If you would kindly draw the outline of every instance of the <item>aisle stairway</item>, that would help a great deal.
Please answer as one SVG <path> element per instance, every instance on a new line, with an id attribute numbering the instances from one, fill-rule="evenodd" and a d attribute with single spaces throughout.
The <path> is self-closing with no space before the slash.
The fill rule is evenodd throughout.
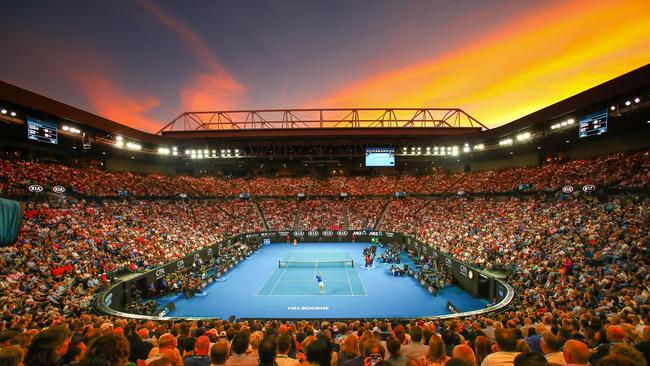
<path id="1" fill-rule="evenodd" d="M 387 201 L 384 205 L 379 215 L 378 216 L 376 221 L 373 227 L 373 229 L 377 230 L 380 226 L 382 222 L 383 218 L 383 217 L 389 206 L 392 201 L 392 197 L 389 197 Z"/>
<path id="2" fill-rule="evenodd" d="M 263 214 L 263 213 L 256 200 L 252 200 L 252 202 L 255 208 L 258 215 L 258 217 L 263 228 L 268 231 L 270 229 Z"/>

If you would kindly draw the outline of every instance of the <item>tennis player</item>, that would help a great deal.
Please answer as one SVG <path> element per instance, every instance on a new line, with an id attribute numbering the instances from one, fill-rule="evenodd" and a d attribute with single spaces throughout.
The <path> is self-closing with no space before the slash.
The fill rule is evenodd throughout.
<path id="1" fill-rule="evenodd" d="M 322 278 L 323 274 L 322 272 L 318 275 L 316 275 L 316 280 L 318 284 L 320 289 L 320 293 L 323 294 L 324 294 L 325 290 L 325 286 Z"/>

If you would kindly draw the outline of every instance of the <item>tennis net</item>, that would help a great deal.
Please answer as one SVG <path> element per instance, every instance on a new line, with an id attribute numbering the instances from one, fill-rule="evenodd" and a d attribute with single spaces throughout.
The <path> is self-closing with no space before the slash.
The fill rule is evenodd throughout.
<path id="1" fill-rule="evenodd" d="M 279 260 L 279 268 L 339 268 L 354 267 L 354 261 L 352 260 L 291 260 Z"/>

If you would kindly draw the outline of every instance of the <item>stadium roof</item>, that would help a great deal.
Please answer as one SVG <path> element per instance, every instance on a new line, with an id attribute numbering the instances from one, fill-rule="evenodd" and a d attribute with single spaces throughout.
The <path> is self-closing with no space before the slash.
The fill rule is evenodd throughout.
<path id="1" fill-rule="evenodd" d="M 112 134 L 119 134 L 141 142 L 155 144 L 167 144 L 177 142 L 181 139 L 185 142 L 192 139 L 203 141 L 239 138 L 271 138 L 291 135 L 317 139 L 326 136 L 364 135 L 368 137 L 411 136 L 450 136 L 462 134 L 464 139 L 473 138 L 487 139 L 500 137 L 540 123 L 544 123 L 567 114 L 587 109 L 593 106 L 649 86 L 650 74 L 650 64 L 590 89 L 507 124 L 490 130 L 481 130 L 480 126 L 476 127 L 454 126 L 420 127 L 416 125 L 395 127 L 389 126 L 374 128 L 370 126 L 363 127 L 351 125 L 347 127 L 312 127 L 298 126 L 291 133 L 285 128 L 211 130 L 207 129 L 171 132 L 155 135 L 131 128 L 121 123 L 104 118 L 10 84 L 0 81 L 0 100 L 8 102 L 23 110 L 23 114 L 38 113 L 73 122 Z M 389 111 L 389 108 L 377 110 Z M 421 109 L 411 109 L 416 111 Z"/>

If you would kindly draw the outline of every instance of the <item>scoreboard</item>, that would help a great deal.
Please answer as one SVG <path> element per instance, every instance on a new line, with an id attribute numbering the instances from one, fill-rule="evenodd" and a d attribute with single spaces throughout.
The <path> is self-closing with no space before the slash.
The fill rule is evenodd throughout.
<path id="1" fill-rule="evenodd" d="M 366 167 L 395 167 L 395 148 L 366 148 L 365 153 L 365 163 Z"/>
<path id="2" fill-rule="evenodd" d="M 603 133 L 607 132 L 608 113 L 607 108 L 603 110 L 586 116 L 581 116 L 579 120 L 579 138 L 587 137 L 595 135 L 599 135 Z"/>
<path id="3" fill-rule="evenodd" d="M 37 141 L 42 142 L 53 144 L 58 144 L 58 126 L 55 122 L 46 121 L 32 117 L 27 117 L 27 136 L 29 140 Z"/>

